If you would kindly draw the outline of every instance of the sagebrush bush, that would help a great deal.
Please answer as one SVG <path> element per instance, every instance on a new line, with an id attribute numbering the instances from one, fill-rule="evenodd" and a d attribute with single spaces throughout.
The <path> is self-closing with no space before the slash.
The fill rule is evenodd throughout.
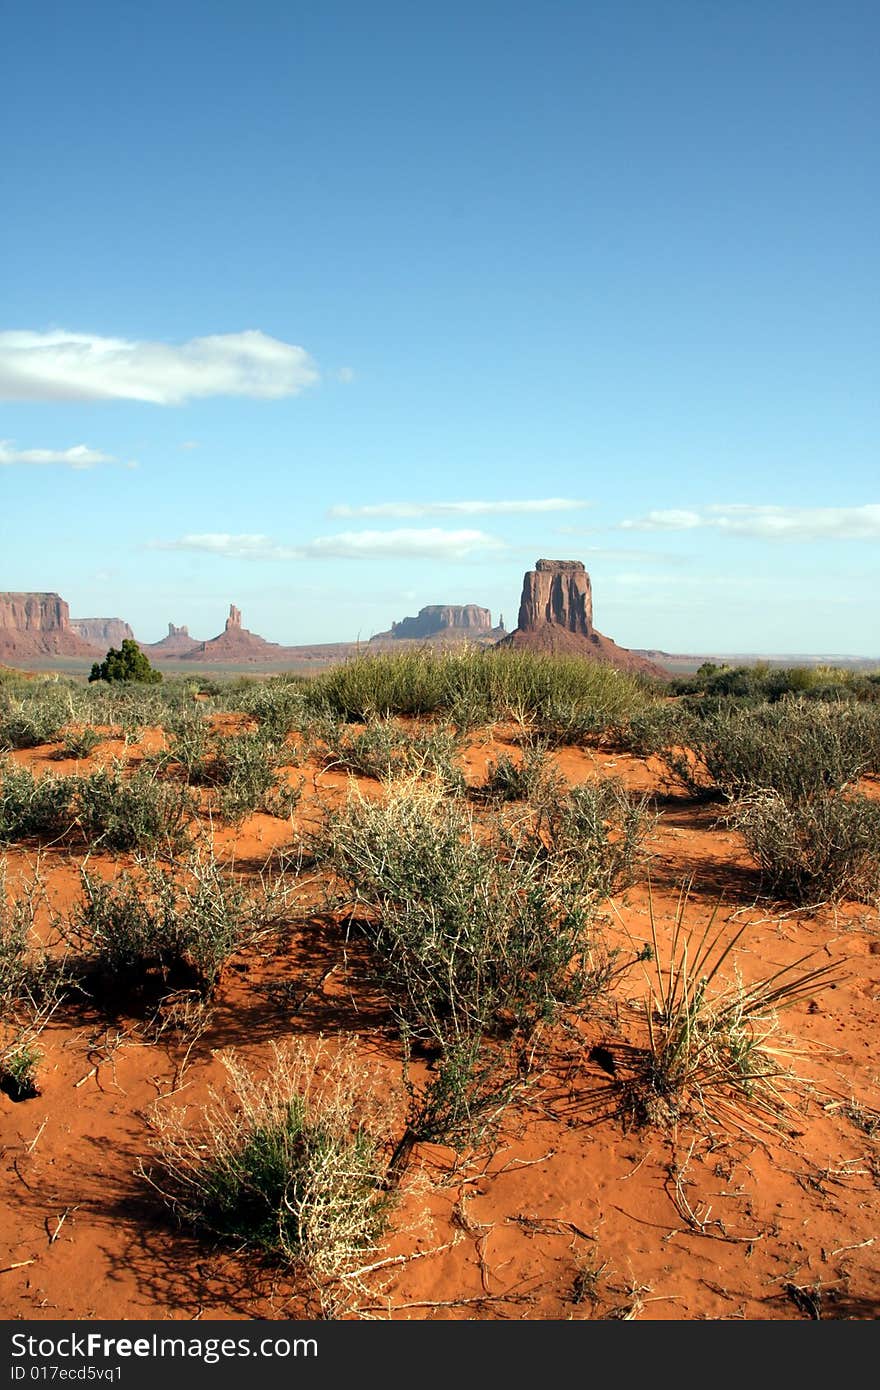
<path id="1" fill-rule="evenodd" d="M 774 791 L 762 791 L 742 799 L 733 810 L 732 822 L 744 837 L 747 849 L 760 867 L 766 889 L 796 903 L 813 903 L 827 899 L 851 898 L 880 903 L 880 804 L 860 794 L 829 792 L 804 800 L 791 800 Z"/>
<path id="2" fill-rule="evenodd" d="M 690 697 L 722 698 L 753 703 L 772 702 L 794 695 L 826 701 L 855 700 L 869 702 L 880 700 L 880 672 L 866 673 L 820 664 L 808 667 L 772 668 L 765 663 L 734 667 L 706 662 L 691 676 L 675 678 L 670 685 L 675 694 Z"/>
<path id="3" fill-rule="evenodd" d="M 60 738 L 64 726 L 74 717 L 76 708 L 72 692 L 67 686 L 48 682 L 36 682 L 18 691 L 15 686 L 0 692 L 0 752 L 35 747 L 54 742 Z"/>
<path id="4" fill-rule="evenodd" d="M 605 962 L 600 946 L 589 938 L 591 896 L 585 889 L 585 875 L 549 872 L 544 846 L 510 852 L 510 840 L 480 834 L 464 800 L 444 796 L 442 784 L 398 784 L 380 804 L 354 794 L 313 839 L 315 854 L 346 888 L 345 901 L 372 944 L 377 972 L 398 1022 L 415 1037 L 444 1045 L 453 1039 L 516 1030 L 528 1033 L 566 1006 L 578 1004 L 597 988 Z"/>
<path id="5" fill-rule="evenodd" d="M 186 845 L 190 839 L 190 829 L 198 808 L 192 796 L 185 787 L 164 783 L 148 768 L 140 768 L 127 778 L 119 767 L 112 769 L 101 769 L 87 777 L 71 779 L 75 785 L 73 796 L 73 823 L 77 834 L 92 844 L 115 850 L 165 848 L 172 850 Z"/>
<path id="6" fill-rule="evenodd" d="M 311 746 L 314 751 L 316 736 L 320 739 L 319 757 L 326 766 L 381 780 L 386 780 L 414 775 L 430 777 L 440 776 L 450 790 L 463 788 L 463 775 L 453 761 L 460 745 L 457 738 L 449 727 L 406 728 L 393 719 L 370 719 L 362 729 L 355 731 L 334 719 L 326 719 L 311 730 Z"/>
<path id="7" fill-rule="evenodd" d="M 539 851 L 543 848 L 550 872 L 580 881 L 584 889 L 597 897 L 604 898 L 633 882 L 636 870 L 644 859 L 646 841 L 659 819 L 650 809 L 650 797 L 630 794 L 619 779 L 607 778 L 580 784 L 563 794 L 554 796 L 536 805 L 536 819 L 526 832 L 534 837 Z M 513 839 L 521 843 L 524 826 Z"/>
<path id="8" fill-rule="evenodd" d="M 779 702 L 747 708 L 721 704 L 700 714 L 683 710 L 669 727 L 663 747 L 656 750 L 674 778 L 695 794 L 736 797 L 761 789 L 772 789 L 791 799 L 804 800 L 830 789 L 840 789 L 880 766 L 880 707 L 786 699 Z"/>
<path id="9" fill-rule="evenodd" d="M 157 981 L 170 989 L 191 988 L 206 996 L 212 992 L 227 961 L 246 944 L 254 942 L 276 924 L 285 900 L 283 888 L 250 890 L 241 879 L 227 875 L 213 857 L 193 853 L 180 866 L 171 867 L 141 856 L 133 870 L 108 881 L 84 869 L 81 873 L 83 895 L 72 916 L 67 937 L 80 959 L 81 969 L 90 970 L 127 987 L 152 989 Z"/>
<path id="10" fill-rule="evenodd" d="M 470 788 L 470 796 L 477 801 L 500 802 L 526 800 L 544 802 L 561 794 L 564 786 L 563 779 L 542 747 L 526 747 L 517 761 L 506 753 L 488 763 L 485 782 L 481 785 Z"/>
<path id="11" fill-rule="evenodd" d="M 0 843 L 8 843 L 31 838 L 54 841 L 69 833 L 74 819 L 73 804 L 75 779 L 63 776 L 49 775 L 37 777 L 27 768 L 19 766 L 11 760 L 3 760 L 0 764 Z"/>
<path id="12" fill-rule="evenodd" d="M 15 1101 L 27 1100 L 37 1094 L 37 1068 L 41 1058 L 38 1039 L 61 997 L 66 981 L 65 962 L 51 957 L 40 941 L 35 930 L 36 910 L 42 887 L 38 877 L 14 895 L 8 876 L 6 860 L 0 857 L 0 1088 Z"/>

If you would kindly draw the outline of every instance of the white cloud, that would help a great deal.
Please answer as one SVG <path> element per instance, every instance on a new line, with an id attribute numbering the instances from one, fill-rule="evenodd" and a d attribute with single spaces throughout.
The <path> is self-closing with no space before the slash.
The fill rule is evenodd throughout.
<path id="1" fill-rule="evenodd" d="M 633 520 L 626 520 L 621 523 L 622 528 L 647 531 L 656 530 L 672 530 L 695 529 L 703 524 L 700 514 L 696 511 L 682 510 L 654 510 L 647 513 L 645 517 Z"/>
<path id="2" fill-rule="evenodd" d="M 168 551 L 178 551 L 210 554 L 226 558 L 267 560 L 299 558 L 299 552 L 291 548 L 282 546 L 267 536 L 260 534 L 190 533 L 172 540 L 152 542 L 150 548 Z"/>
<path id="3" fill-rule="evenodd" d="M 27 465 L 33 466 L 44 465 L 62 465 L 77 470 L 86 470 L 100 464 L 118 462 L 114 457 L 81 444 L 62 450 L 40 449 L 18 449 L 14 447 L 14 442 L 9 440 L 0 440 L 0 466 Z"/>
<path id="4" fill-rule="evenodd" d="M 478 552 L 503 548 L 499 540 L 479 530 L 446 531 L 439 528 L 413 529 L 401 528 L 387 531 L 346 532 L 313 540 L 305 549 L 309 555 L 343 557 L 369 556 L 463 558 Z"/>
<path id="5" fill-rule="evenodd" d="M 283 545 L 263 534 L 192 533 L 173 540 L 153 542 L 150 548 L 171 551 L 181 551 L 211 554 L 228 558 L 263 560 L 294 560 L 332 558 L 358 558 L 387 557 L 465 559 L 482 552 L 495 551 L 504 547 L 499 540 L 481 531 L 470 530 L 446 531 L 437 528 L 378 531 L 346 532 L 318 538 L 298 546 Z"/>
<path id="6" fill-rule="evenodd" d="M 27 400 L 135 400 L 164 405 L 179 404 L 199 396 L 230 395 L 272 398 L 294 395 L 319 381 L 317 369 L 305 349 L 279 341 L 257 330 L 207 336 L 176 345 L 152 341 L 133 341 L 58 330 L 43 333 L 28 331 L 0 331 L 0 398 Z"/>
<path id="7" fill-rule="evenodd" d="M 770 540 L 812 541 L 817 540 L 880 540 L 880 504 L 869 504 L 853 507 L 835 507 L 813 508 L 735 504 L 708 506 L 697 511 L 654 511 L 641 518 L 622 522 L 621 527 L 640 531 L 710 529 L 734 535 L 744 535 Z"/>
<path id="8" fill-rule="evenodd" d="M 497 515 L 522 514 L 578 510 L 591 505 L 588 501 L 558 498 L 548 498 L 535 500 L 522 500 L 428 502 L 424 503 L 406 502 L 372 504 L 355 507 L 343 504 L 330 507 L 328 515 L 336 517 L 383 517 L 403 519 L 431 516 L 493 514 Z"/>

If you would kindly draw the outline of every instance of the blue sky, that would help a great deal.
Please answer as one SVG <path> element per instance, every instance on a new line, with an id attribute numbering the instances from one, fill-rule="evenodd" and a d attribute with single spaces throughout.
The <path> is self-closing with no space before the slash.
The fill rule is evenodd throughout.
<path id="1" fill-rule="evenodd" d="M 6 8 L 0 64 L 4 213 L 0 227 L 0 589 L 60 591 L 75 616 L 122 616 L 149 642 L 172 621 L 209 638 L 235 601 L 248 627 L 284 644 L 361 639 L 429 603 L 481 603 L 514 626 L 523 572 L 539 557 L 583 559 L 593 578 L 596 626 L 623 645 L 680 651 L 880 654 L 880 529 L 878 347 L 880 259 L 880 10 L 872 0 L 666 0 L 448 0 L 442 5 L 284 0 L 47 1 Z"/>

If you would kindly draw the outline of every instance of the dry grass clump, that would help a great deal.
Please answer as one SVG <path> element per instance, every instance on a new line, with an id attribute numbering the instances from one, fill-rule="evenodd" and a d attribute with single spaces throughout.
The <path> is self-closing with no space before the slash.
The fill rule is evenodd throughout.
<path id="1" fill-rule="evenodd" d="M 447 714 L 458 729 L 463 730 L 517 713 L 524 719 L 533 716 L 553 729 L 565 723 L 582 733 L 599 731 L 652 701 L 653 693 L 644 681 L 604 663 L 524 651 L 487 649 L 465 645 L 460 649 L 437 652 L 425 647 L 378 655 L 362 654 L 317 676 L 306 689 L 306 699 L 316 711 L 323 708 L 347 721 L 363 722 L 375 716 Z"/>
<path id="2" fill-rule="evenodd" d="M 831 964 L 804 970 L 808 955 L 748 985 L 734 969 L 732 980 L 720 974 L 746 928 L 725 937 L 725 923 L 715 929 L 716 908 L 701 932 L 685 927 L 686 891 L 680 899 L 668 952 L 661 952 L 651 903 L 651 922 L 653 973 L 648 974 L 649 992 L 644 1006 L 648 1040 L 631 1076 L 623 1084 L 625 1105 L 637 1122 L 673 1122 L 683 1115 L 706 1118 L 723 1109 L 728 1116 L 743 1104 L 775 1124 L 787 1106 L 782 1090 L 795 1080 L 782 1060 L 786 1050 L 774 1044 L 780 1011 L 832 985 L 838 968 Z"/>
<path id="3" fill-rule="evenodd" d="M 388 1154 L 399 1120 L 395 1103 L 379 1099 L 372 1069 L 358 1057 L 356 1039 L 344 1039 L 336 1051 L 323 1039 L 311 1047 L 299 1041 L 273 1045 L 271 1066 L 261 1077 L 232 1051 L 221 1056 L 231 1083 L 230 1093 L 220 1096 L 215 1092 L 194 1126 L 184 1111 L 152 1111 L 154 1160 L 140 1170 L 180 1219 L 211 1235 L 289 1263 L 315 1285 L 356 1284 L 358 1267 L 374 1252 L 388 1225 L 396 1196 L 385 1182 Z"/>

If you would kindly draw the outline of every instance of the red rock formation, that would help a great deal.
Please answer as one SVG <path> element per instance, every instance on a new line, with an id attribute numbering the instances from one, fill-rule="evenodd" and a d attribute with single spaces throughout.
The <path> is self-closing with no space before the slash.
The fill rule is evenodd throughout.
<path id="1" fill-rule="evenodd" d="M 134 640 L 134 634 L 129 624 L 118 618 L 101 618 L 99 619 L 70 619 L 70 626 L 73 631 L 86 641 L 106 651 L 111 647 L 120 649 L 123 640 Z"/>
<path id="2" fill-rule="evenodd" d="M 148 656 L 163 657 L 181 657 L 203 645 L 198 640 L 191 637 L 186 626 L 177 627 L 169 621 L 168 628 L 168 634 L 157 642 L 150 644 L 141 644 L 142 649 Z"/>
<path id="3" fill-rule="evenodd" d="M 589 637 L 592 632 L 592 598 L 590 578 L 582 562 L 539 559 L 534 570 L 525 574 L 518 620 L 518 630 L 533 631 L 548 623 L 554 624 L 574 633 Z"/>
<path id="4" fill-rule="evenodd" d="M 287 650 L 276 643 L 271 643 L 241 626 L 241 611 L 234 605 L 230 605 L 230 612 L 226 622 L 224 632 L 207 642 L 199 643 L 189 651 L 182 654 L 180 659 L 193 662 L 248 663 L 270 661 Z"/>
<path id="5" fill-rule="evenodd" d="M 456 639 L 463 638 L 475 641 L 495 640 L 501 634 L 492 628 L 490 611 L 477 605 L 430 605 L 422 608 L 416 617 L 408 617 L 392 624 L 392 629 L 373 635 L 370 642 L 382 642 L 406 640 Z"/>
<path id="6" fill-rule="evenodd" d="M 579 656 L 589 660 L 605 662 L 629 671 L 665 678 L 666 674 L 661 668 L 641 655 L 621 647 L 593 627 L 592 596 L 590 578 L 582 562 L 541 560 L 524 577 L 517 630 L 497 643 L 498 647 L 528 648 L 537 651 Z"/>
<path id="7" fill-rule="evenodd" d="M 0 658 L 22 660 L 41 655 L 52 655 L 94 657 L 99 649 L 85 640 L 71 628 L 68 604 L 56 593 L 0 592 Z"/>

